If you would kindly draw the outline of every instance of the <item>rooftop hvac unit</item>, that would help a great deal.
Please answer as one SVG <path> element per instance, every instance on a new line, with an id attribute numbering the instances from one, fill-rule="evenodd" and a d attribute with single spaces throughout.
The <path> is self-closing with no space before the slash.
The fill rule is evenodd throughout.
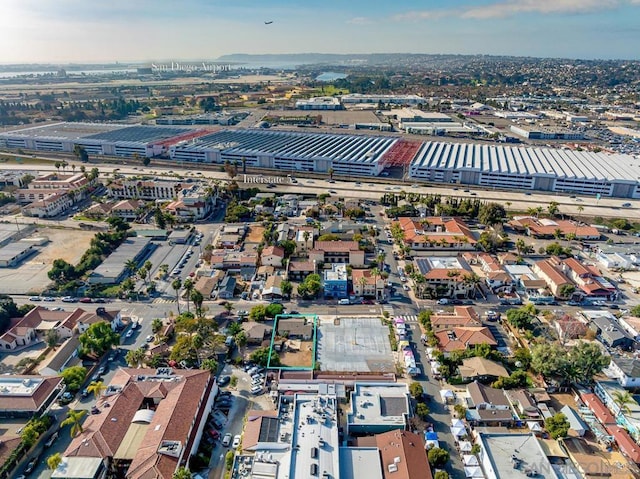
<path id="1" fill-rule="evenodd" d="M 401 457 L 397 456 L 399 457 L 394 457 L 394 464 L 397 464 L 401 462 Z"/>
<path id="2" fill-rule="evenodd" d="M 394 463 L 388 465 L 388 472 L 390 473 L 397 472 L 398 470 L 398 468 L 396 464 Z"/>

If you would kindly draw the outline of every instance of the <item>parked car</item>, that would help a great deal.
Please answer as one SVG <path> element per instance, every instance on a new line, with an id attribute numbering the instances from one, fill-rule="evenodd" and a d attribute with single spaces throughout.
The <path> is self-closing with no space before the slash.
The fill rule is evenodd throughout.
<path id="1" fill-rule="evenodd" d="M 63 393 L 58 402 L 62 405 L 68 404 L 73 400 L 74 396 L 74 394 L 68 391 Z"/>
<path id="2" fill-rule="evenodd" d="M 622 207 L 626 208 L 630 208 L 632 206 L 631 203 L 626 202 L 628 203 L 624 203 L 623 202 Z"/>
<path id="3" fill-rule="evenodd" d="M 222 446 L 225 447 L 229 447 L 229 446 L 231 443 L 232 439 L 232 435 L 229 433 L 228 433 L 224 435 L 222 442 Z"/>
<path id="4" fill-rule="evenodd" d="M 55 298 L 48 296 L 43 298 L 43 301 L 47 302 L 51 302 L 55 301 Z"/>
<path id="5" fill-rule="evenodd" d="M 241 441 L 241 437 L 240 435 L 236 435 L 233 440 L 232 447 L 233 448 L 235 449 L 239 447 Z"/>
<path id="6" fill-rule="evenodd" d="M 79 300 L 80 303 L 91 303 L 94 301 L 90 298 L 88 297 L 84 297 Z"/>
<path id="7" fill-rule="evenodd" d="M 43 299 L 39 296 L 31 296 L 30 298 L 29 296 L 29 301 L 40 301 Z"/>
<path id="8" fill-rule="evenodd" d="M 152 335 L 148 335 L 145 340 L 146 340 L 147 343 L 153 342 L 154 340 L 154 336 Z"/>
<path id="9" fill-rule="evenodd" d="M 48 448 L 52 446 L 54 442 L 58 439 L 58 432 L 56 431 L 55 433 L 51 435 L 49 439 L 44 443 L 45 448 Z"/>
<path id="10" fill-rule="evenodd" d="M 133 334 L 133 329 L 131 329 L 125 334 L 125 338 L 131 338 Z"/>
<path id="11" fill-rule="evenodd" d="M 37 465 L 39 458 L 40 457 L 33 457 L 27 464 L 23 472 L 26 474 L 30 474 L 34 470 Z"/>
<path id="12" fill-rule="evenodd" d="M 253 395 L 258 395 L 262 393 L 263 391 L 263 386 L 261 385 L 256 385 L 251 388 L 251 390 L 250 390 Z"/>
<path id="13" fill-rule="evenodd" d="M 227 375 L 223 376 L 220 376 L 217 382 L 219 386 L 225 386 L 230 383 L 231 377 Z"/>
<path id="14" fill-rule="evenodd" d="M 71 296 L 66 296 L 61 299 L 62 302 L 69 302 L 67 303 L 77 302 L 77 298 L 75 298 Z"/>

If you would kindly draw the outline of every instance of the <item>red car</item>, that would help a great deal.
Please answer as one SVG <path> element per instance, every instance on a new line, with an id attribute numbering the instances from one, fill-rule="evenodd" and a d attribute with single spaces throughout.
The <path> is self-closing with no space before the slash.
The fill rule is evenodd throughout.
<path id="1" fill-rule="evenodd" d="M 84 297 L 79 300 L 80 303 L 92 303 L 93 301 L 92 299 L 88 297 Z"/>

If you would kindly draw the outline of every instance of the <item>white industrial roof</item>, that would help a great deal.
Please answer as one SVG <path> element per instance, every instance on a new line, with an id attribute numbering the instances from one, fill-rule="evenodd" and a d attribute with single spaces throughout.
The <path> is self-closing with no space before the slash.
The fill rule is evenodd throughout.
<path id="1" fill-rule="evenodd" d="M 500 173 L 515 174 L 526 176 L 549 176 L 561 178 L 580 178 L 602 180 L 627 180 L 635 183 L 640 176 L 640 160 L 630 155 L 612 154 L 545 148 L 533 148 L 479 144 L 461 144 L 438 142 L 425 142 L 412 162 L 412 168 L 461 170 Z"/>

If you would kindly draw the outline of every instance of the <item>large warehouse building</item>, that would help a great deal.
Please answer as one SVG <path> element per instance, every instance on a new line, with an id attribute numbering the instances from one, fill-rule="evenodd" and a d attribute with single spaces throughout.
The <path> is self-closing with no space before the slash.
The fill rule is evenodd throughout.
<path id="1" fill-rule="evenodd" d="M 632 198 L 639 197 L 638 180 L 640 176 L 640 160 L 629 155 L 611 154 L 544 148 L 528 148 L 479 144 L 456 144 L 440 142 L 424 142 L 412 162 L 408 171 L 411 177 L 435 182 L 512 189 L 536 190 Z"/>
<path id="2" fill-rule="evenodd" d="M 53 123 L 0 133 L 0 145 L 10 148 L 17 148 L 42 151 L 52 151 L 73 152 L 76 145 L 82 146 L 89 155 L 103 155 L 128 157 L 137 154 L 143 157 L 150 157 L 164 153 L 169 145 L 175 142 L 187 140 L 208 133 L 207 131 L 170 127 L 144 126 L 139 125 L 133 126 L 91 123 L 64 123 Z"/>
<path id="3" fill-rule="evenodd" d="M 228 161 L 241 165 L 244 160 L 247 167 L 258 167 L 292 172 L 299 171 L 328 172 L 331 168 L 336 175 L 365 176 L 376 176 L 384 169 L 380 160 L 399 139 L 394 137 L 381 137 L 366 135 L 347 135 L 255 130 L 225 130 L 201 137 L 194 140 L 173 145 L 169 151 L 172 159 L 188 162 L 223 163 Z"/>
<path id="4" fill-rule="evenodd" d="M 408 166 L 409 176 L 419 181 L 512 189 L 536 190 L 630 198 L 639 198 L 640 159 L 630 155 L 598 153 L 560 149 L 504 146 L 493 144 L 462 144 L 412 141 L 393 136 L 362 135 L 255 129 L 233 129 L 214 131 L 152 126 L 125 126 L 84 123 L 57 123 L 0 133 L 0 146 L 37 150 L 71 152 L 76 144 L 84 146 L 90 155 L 143 156 L 167 155 L 180 163 L 231 163 L 292 173 L 310 171 L 355 177 L 377 176 L 388 166 Z"/>

